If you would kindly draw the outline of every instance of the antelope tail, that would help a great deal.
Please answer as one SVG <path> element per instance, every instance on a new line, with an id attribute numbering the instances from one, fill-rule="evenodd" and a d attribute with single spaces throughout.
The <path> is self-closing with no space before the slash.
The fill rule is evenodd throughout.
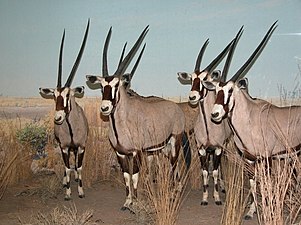
<path id="1" fill-rule="evenodd" d="M 187 171 L 190 167 L 191 163 L 191 150 L 189 140 L 186 132 L 184 132 L 182 136 L 182 145 L 184 157 L 185 162 L 186 166 Z"/>

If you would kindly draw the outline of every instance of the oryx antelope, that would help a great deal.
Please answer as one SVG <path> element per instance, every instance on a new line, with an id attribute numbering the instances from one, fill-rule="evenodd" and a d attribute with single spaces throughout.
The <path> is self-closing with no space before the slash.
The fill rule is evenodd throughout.
<path id="1" fill-rule="evenodd" d="M 200 51 L 196 61 L 194 72 L 191 74 L 184 72 L 178 72 L 179 79 L 191 83 L 191 90 L 189 96 L 190 105 L 195 105 L 199 104 L 199 114 L 194 127 L 195 138 L 200 159 L 203 177 L 203 196 L 201 205 L 207 205 L 208 203 L 209 163 L 211 154 L 213 157 L 213 168 L 214 190 L 213 196 L 216 204 L 221 205 L 222 203 L 220 199 L 218 187 L 218 179 L 219 176 L 222 189 L 224 185 L 219 171 L 223 147 L 227 139 L 232 135 L 231 130 L 226 121 L 218 124 L 212 122 L 210 113 L 212 109 L 215 99 L 215 92 L 207 89 L 203 86 L 201 81 L 208 79 L 209 74 L 219 75 L 219 71 L 213 71 L 227 54 L 231 46 L 235 46 L 243 31 L 242 27 L 234 40 L 230 42 L 226 48 L 204 69 L 200 72 L 201 61 L 205 50 L 209 42 L 207 38 Z M 231 61 L 231 54 L 228 54 L 227 61 Z M 220 79 L 225 80 L 224 74 Z"/>
<path id="2" fill-rule="evenodd" d="M 97 76 L 87 75 L 87 80 L 93 84 L 100 84 L 102 92 L 102 101 L 100 110 L 103 115 L 109 116 L 110 124 L 109 138 L 112 145 L 116 152 L 123 173 L 126 186 L 126 200 L 121 210 L 129 209 L 133 201 L 133 197 L 137 197 L 137 190 L 139 171 L 139 162 L 142 153 L 152 154 L 157 151 L 164 150 L 169 153 L 172 166 L 176 164 L 184 133 L 185 119 L 184 114 L 180 108 L 173 102 L 159 98 L 154 98 L 151 100 L 135 96 L 129 96 L 124 85 L 126 81 L 123 75 L 142 42 L 148 31 L 148 25 L 143 31 L 138 39 L 128 54 L 122 61 L 113 75 L 109 75 L 107 67 L 107 52 L 111 34 L 111 28 L 108 34 L 105 43 L 103 53 L 103 61 L 102 76 Z"/>
<path id="3" fill-rule="evenodd" d="M 225 118 L 228 118 L 229 123 L 234 135 L 234 140 L 237 147 L 247 163 L 251 164 L 255 171 L 255 163 L 259 162 L 261 158 L 272 158 L 277 156 L 284 155 L 291 151 L 300 151 L 301 141 L 301 125 L 299 121 L 301 121 L 301 106 L 282 107 L 278 107 L 263 100 L 258 99 L 254 99 L 245 91 L 248 83 L 244 77 L 266 45 L 277 25 L 277 20 L 270 28 L 261 42 L 247 61 L 234 75 L 229 81 L 225 82 L 204 82 L 205 87 L 216 91 L 216 99 L 211 116 L 213 121 L 220 122 Z M 256 211 L 255 202 L 254 202 L 256 187 L 255 181 L 251 177 L 250 182 L 253 200 L 245 219 L 251 219 Z"/>
<path id="4" fill-rule="evenodd" d="M 83 110 L 75 101 L 75 97 L 82 97 L 84 94 L 84 87 L 82 86 L 71 89 L 71 85 L 82 56 L 85 46 L 88 34 L 90 21 L 88 21 L 83 41 L 79 53 L 68 78 L 64 86 L 62 88 L 62 62 L 65 31 L 64 31 L 61 43 L 59 59 L 58 78 L 56 88 L 40 88 L 40 94 L 46 98 L 53 98 L 55 102 L 54 129 L 55 137 L 59 144 L 62 153 L 65 169 L 63 183 L 66 188 L 65 200 L 69 200 L 71 198 L 70 175 L 72 170 L 69 163 L 70 152 L 73 151 L 75 158 L 75 178 L 78 182 L 78 193 L 80 198 L 84 197 L 84 194 L 82 182 L 82 166 L 88 133 L 88 123 Z"/>

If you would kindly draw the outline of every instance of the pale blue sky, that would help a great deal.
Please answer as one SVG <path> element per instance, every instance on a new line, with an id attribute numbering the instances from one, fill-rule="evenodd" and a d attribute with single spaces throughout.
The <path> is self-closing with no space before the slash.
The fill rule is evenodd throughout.
<path id="1" fill-rule="evenodd" d="M 145 40 L 147 46 L 140 64 L 132 83 L 132 88 L 143 95 L 174 96 L 188 96 L 189 86 L 183 86 L 178 82 L 176 72 L 181 71 L 192 72 L 199 49 L 207 38 L 211 38 L 203 60 L 203 67 L 223 49 L 243 24 L 245 30 L 234 55 L 230 75 L 234 73 L 244 62 L 257 46 L 272 23 L 278 19 L 278 26 L 271 39 L 262 54 L 248 74 L 251 95 L 255 97 L 279 96 L 278 86 L 283 85 L 287 91 L 293 90 L 301 77 L 298 67 L 301 62 L 301 0 L 242 0 L 238 1 L 226 0 L 187 0 L 183 1 L 171 0 L 166 1 L 158 0 L 149 1 L 135 0 L 96 0 L 92 1 L 68 0 L 63 1 L 51 0 L 0 0 L 0 26 L 1 30 L 0 39 L 0 93 L 4 96 L 22 96 L 26 97 L 39 96 L 38 87 L 56 87 L 59 48 L 63 30 L 66 29 L 63 68 L 64 81 L 68 76 L 81 44 L 88 18 L 92 21 L 85 51 L 72 86 L 82 85 L 86 86 L 86 96 L 100 96 L 100 90 L 90 90 L 86 85 L 85 74 L 99 74 L 101 70 L 101 55 L 105 37 L 110 26 L 113 30 L 109 51 L 109 72 L 114 73 L 123 44 L 128 40 L 128 46 L 132 46 L 140 33 L 146 25 L 150 25 L 150 30 Z"/>

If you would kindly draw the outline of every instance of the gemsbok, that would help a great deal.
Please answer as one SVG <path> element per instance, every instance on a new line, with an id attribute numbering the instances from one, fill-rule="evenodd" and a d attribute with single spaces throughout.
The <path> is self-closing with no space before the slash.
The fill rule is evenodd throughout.
<path id="1" fill-rule="evenodd" d="M 73 152 L 75 157 L 75 169 L 74 167 L 75 178 L 78 182 L 78 194 L 80 198 L 84 198 L 84 194 L 82 182 L 82 166 L 88 134 L 88 123 L 86 117 L 82 108 L 76 103 L 75 98 L 84 96 L 84 87 L 82 86 L 74 88 L 70 88 L 80 62 L 85 46 L 88 34 L 90 21 L 89 19 L 86 29 L 83 41 L 79 53 L 68 78 L 64 86 L 62 88 L 62 65 L 63 49 L 65 36 L 65 32 L 64 30 L 60 48 L 59 63 L 57 84 L 57 88 L 39 88 L 42 97 L 54 99 L 55 103 L 54 126 L 54 131 L 55 137 L 59 144 L 65 166 L 63 184 L 66 188 L 65 200 L 70 200 L 71 198 L 70 177 L 72 169 L 69 162 L 70 152 Z"/>
<path id="2" fill-rule="evenodd" d="M 221 78 L 219 71 L 213 71 L 219 64 L 229 51 L 231 46 L 235 46 L 243 31 L 241 28 L 234 40 L 231 41 L 227 46 L 206 68 L 200 71 L 200 67 L 203 55 L 210 40 L 207 39 L 200 50 L 196 62 L 194 72 L 190 74 L 185 72 L 179 72 L 178 77 L 180 81 L 189 82 L 191 85 L 191 90 L 189 96 L 189 101 L 191 105 L 199 105 L 199 114 L 195 123 L 194 128 L 195 138 L 200 159 L 203 178 L 203 197 L 200 205 L 208 205 L 209 164 L 211 155 L 213 155 L 213 170 L 212 174 L 214 181 L 214 191 L 213 196 L 216 204 L 221 205 L 222 203 L 220 199 L 218 187 L 218 179 L 220 178 L 221 187 L 223 188 L 224 184 L 219 171 L 223 147 L 226 141 L 232 134 L 231 130 L 226 121 L 218 124 L 211 122 L 211 112 L 215 99 L 215 92 L 207 89 L 202 85 L 202 80 L 207 80 L 210 74 L 217 76 L 222 80 L 227 79 L 223 74 Z M 227 61 L 231 61 L 232 57 L 229 52 L 227 59 Z"/>
<path id="3" fill-rule="evenodd" d="M 102 100 L 100 109 L 102 114 L 109 117 L 110 124 L 109 139 L 116 153 L 124 178 L 126 186 L 126 200 L 121 210 L 130 209 L 134 197 L 137 198 L 137 189 L 139 173 L 139 166 L 142 154 L 151 155 L 159 150 L 169 155 L 173 170 L 175 170 L 180 148 L 183 143 L 184 136 L 185 118 L 183 112 L 176 103 L 160 98 L 155 98 L 149 99 L 128 94 L 124 83 L 127 82 L 124 73 L 141 44 L 148 31 L 148 25 L 143 31 L 134 45 L 127 55 L 119 64 L 116 71 L 113 75 L 109 75 L 107 67 L 107 52 L 111 34 L 111 28 L 109 31 L 104 46 L 103 55 L 102 76 L 87 75 L 87 82 L 91 84 L 100 84 L 102 93 Z"/>
<path id="4" fill-rule="evenodd" d="M 255 99 L 250 96 L 246 90 L 248 82 L 244 77 L 261 53 L 272 35 L 277 26 L 277 20 L 270 28 L 257 48 L 241 68 L 235 73 L 231 79 L 226 82 L 212 81 L 211 82 L 205 81 L 203 83 L 207 88 L 216 91 L 216 98 L 214 106 L 211 113 L 212 120 L 218 123 L 222 122 L 226 117 L 234 136 L 234 141 L 240 154 L 251 167 L 254 172 L 256 168 L 255 164 L 259 162 L 264 158 L 269 159 L 286 155 L 290 152 L 300 151 L 301 141 L 301 127 L 299 123 L 301 115 L 301 106 L 278 107 L 266 101 L 259 99 Z M 253 200 L 247 213 L 244 219 L 251 219 L 256 211 L 255 198 L 256 184 L 252 176 L 250 179 L 250 189 L 252 193 Z"/>

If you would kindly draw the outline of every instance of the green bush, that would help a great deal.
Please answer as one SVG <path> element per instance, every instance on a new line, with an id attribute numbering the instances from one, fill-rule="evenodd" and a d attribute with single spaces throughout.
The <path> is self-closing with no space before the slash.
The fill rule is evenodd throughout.
<path id="1" fill-rule="evenodd" d="M 44 156 L 45 154 L 45 147 L 47 143 L 48 139 L 47 134 L 47 128 L 44 126 L 34 122 L 30 123 L 27 123 L 24 128 L 21 129 L 17 131 L 16 135 L 18 140 L 21 144 L 25 144 L 30 145 L 32 149 L 37 156 Z"/>

